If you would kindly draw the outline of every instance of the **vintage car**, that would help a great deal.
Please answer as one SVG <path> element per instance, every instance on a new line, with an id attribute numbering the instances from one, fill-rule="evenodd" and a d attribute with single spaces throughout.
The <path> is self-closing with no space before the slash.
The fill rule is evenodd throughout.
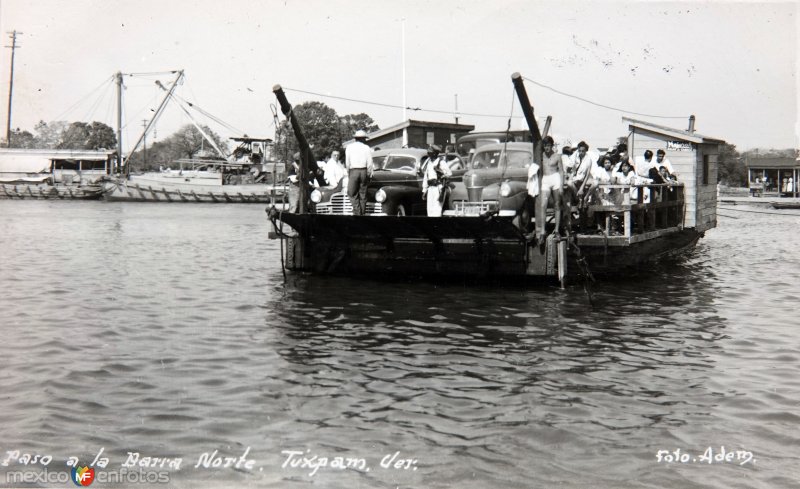
<path id="1" fill-rule="evenodd" d="M 425 215 L 426 207 L 422 195 L 421 173 L 427 158 L 427 150 L 415 148 L 377 150 L 373 154 L 373 162 L 375 170 L 367 188 L 367 215 Z M 318 189 L 310 195 L 314 205 L 312 212 L 323 214 L 352 214 L 352 206 L 346 192 L 346 186 L 336 191 L 329 191 Z M 458 180 L 465 170 L 465 164 L 457 154 L 446 155 L 454 175 L 453 179 Z"/>
<path id="2" fill-rule="evenodd" d="M 456 151 L 467 164 L 470 162 L 471 156 L 479 148 L 487 144 L 507 142 L 527 142 L 531 141 L 530 131 L 526 130 L 516 130 L 514 131 L 473 132 L 459 137 L 456 146 Z"/>
<path id="3" fill-rule="evenodd" d="M 456 183 L 451 192 L 448 209 L 444 215 L 453 216 L 478 215 L 489 213 L 510 216 L 517 216 L 520 227 L 529 228 L 534 209 L 534 199 L 528 196 L 527 189 L 528 170 L 533 160 L 533 144 L 521 142 L 487 144 L 477 148 L 461 181 Z"/>

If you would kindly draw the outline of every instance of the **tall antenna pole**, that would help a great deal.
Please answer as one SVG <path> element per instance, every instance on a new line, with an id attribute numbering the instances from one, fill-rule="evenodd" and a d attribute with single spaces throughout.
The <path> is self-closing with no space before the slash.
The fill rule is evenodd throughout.
<path id="1" fill-rule="evenodd" d="M 122 171 L 123 156 L 122 133 L 122 102 L 123 80 L 123 74 L 119 71 L 116 75 L 117 89 L 117 144 L 118 149 L 117 162 L 117 168 L 116 172 L 118 173 Z"/>
<path id="2" fill-rule="evenodd" d="M 455 97 L 455 113 L 454 111 L 455 124 L 458 124 L 459 117 L 458 114 L 458 96 L 456 92 Z"/>
<path id="3" fill-rule="evenodd" d="M 16 44 L 18 34 L 22 34 L 22 32 L 18 32 L 15 30 L 9 33 L 12 40 L 12 46 L 5 46 L 11 49 L 10 82 L 9 83 L 8 109 L 7 114 L 7 130 L 6 135 L 7 147 L 11 148 L 11 125 L 12 103 L 14 68 L 15 50 L 20 47 Z"/>
<path id="4" fill-rule="evenodd" d="M 146 150 L 147 152 L 146 139 L 146 132 L 145 132 L 143 140 L 143 162 L 145 166 L 147 162 L 147 155 Z M 142 121 L 142 128 L 146 130 L 148 122 L 146 119 Z"/>
<path id="5" fill-rule="evenodd" d="M 407 115 L 406 110 L 407 106 L 406 95 L 406 74 L 405 51 L 405 19 L 402 19 L 402 96 L 403 98 L 402 103 L 403 107 L 402 112 L 404 126 L 407 119 Z M 403 127 L 402 144 L 403 148 L 408 147 L 408 134 L 407 127 Z"/>

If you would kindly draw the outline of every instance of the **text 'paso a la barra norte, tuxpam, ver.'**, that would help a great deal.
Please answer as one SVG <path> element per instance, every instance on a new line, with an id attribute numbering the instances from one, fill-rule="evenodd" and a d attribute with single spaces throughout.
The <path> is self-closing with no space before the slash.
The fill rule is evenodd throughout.
<path id="1" fill-rule="evenodd" d="M 305 471 L 312 478 L 320 469 L 343 470 L 347 469 L 365 472 L 371 471 L 371 465 L 366 458 L 349 456 L 332 456 L 316 454 L 308 450 L 281 450 L 281 469 Z M 195 469 L 224 469 L 229 468 L 248 471 L 258 470 L 263 471 L 264 467 L 258 464 L 255 459 L 249 458 L 251 447 L 247 446 L 241 454 L 226 454 L 216 450 L 204 452 L 197 457 L 196 461 L 191 467 Z M 178 471 L 185 467 L 183 457 L 156 456 L 135 451 L 128 451 L 120 467 L 125 468 L 156 469 L 174 471 Z M 51 455 L 14 450 L 6 450 L 0 462 L 0 467 L 18 466 L 37 467 L 49 467 L 55 458 Z M 400 451 L 391 451 L 381 457 L 376 466 L 386 470 L 416 471 L 418 462 L 417 458 L 403 457 Z M 80 458 L 75 456 L 66 457 L 65 466 L 76 467 L 83 465 L 105 469 L 113 462 L 105 455 L 105 448 L 101 447 L 90 463 L 81 462 Z"/>

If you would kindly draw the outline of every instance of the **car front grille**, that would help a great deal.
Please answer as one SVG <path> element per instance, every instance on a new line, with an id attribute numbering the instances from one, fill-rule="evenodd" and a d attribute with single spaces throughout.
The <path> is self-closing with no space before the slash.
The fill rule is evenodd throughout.
<path id="1" fill-rule="evenodd" d="M 344 194 L 335 194 L 331 196 L 330 202 L 316 204 L 316 214 L 342 215 L 353 215 L 353 209 L 349 198 Z M 382 214 L 381 204 L 372 202 L 368 202 L 366 206 L 366 212 L 370 215 L 378 215 Z"/>

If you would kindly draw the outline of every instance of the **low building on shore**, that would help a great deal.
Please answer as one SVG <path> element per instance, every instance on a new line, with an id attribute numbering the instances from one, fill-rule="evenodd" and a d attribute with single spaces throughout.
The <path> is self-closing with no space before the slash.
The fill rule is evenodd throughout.
<path id="1" fill-rule="evenodd" d="M 50 149 L 13 149 L 1 148 L 0 153 L 0 182 L 8 183 L 17 182 L 42 182 L 49 179 L 55 183 L 94 183 L 103 176 L 109 173 L 116 159 L 116 152 L 112 150 L 72 150 Z"/>
<path id="2" fill-rule="evenodd" d="M 749 186 L 753 195 L 770 195 L 775 196 L 796 197 L 800 196 L 797 187 L 797 183 L 800 176 L 800 158 L 767 156 L 763 157 L 746 156 L 745 165 L 747 169 Z"/>

